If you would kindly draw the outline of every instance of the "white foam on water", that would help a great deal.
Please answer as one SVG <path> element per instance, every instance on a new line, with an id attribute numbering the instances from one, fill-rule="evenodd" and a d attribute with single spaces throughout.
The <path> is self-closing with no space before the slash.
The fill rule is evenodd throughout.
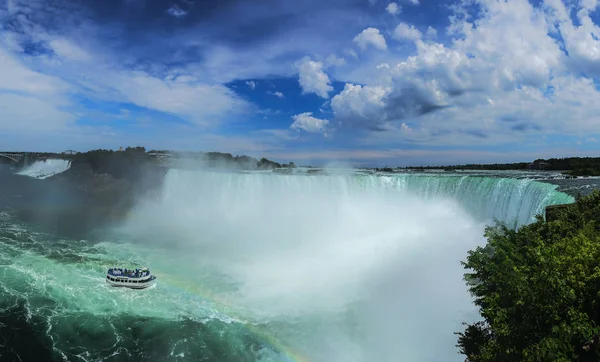
<path id="1" fill-rule="evenodd" d="M 567 195 L 556 192 L 554 186 L 527 180 L 458 176 L 373 175 L 339 174 L 328 176 L 285 175 L 171 170 L 167 175 L 160 198 L 141 202 L 132 212 L 115 239 L 92 247 L 71 240 L 57 253 L 75 253 L 85 261 L 64 263 L 47 256 L 53 244 L 17 224 L 5 231 L 27 234 L 27 240 L 0 242 L 0 253 L 11 261 L 2 267 L 3 285 L 9 295 L 28 298 L 27 308 L 34 315 L 48 315 L 47 305 L 40 297 L 50 297 L 59 309 L 102 316 L 133 315 L 175 320 L 182 316 L 256 325 L 283 343 L 291 351 L 313 361 L 464 361 L 456 352 L 456 331 L 462 330 L 461 322 L 477 320 L 477 314 L 462 278 L 464 271 L 459 261 L 466 259 L 467 251 L 485 243 L 483 229 L 494 217 L 516 224 L 527 224 L 547 204 L 569 202 Z M 108 288 L 104 280 L 106 268 L 115 265 L 148 265 L 159 277 L 156 286 L 143 292 Z M 68 315 L 50 315 L 58 329 Z M 183 351 L 173 349 L 175 356 Z"/>
<path id="2" fill-rule="evenodd" d="M 460 176 L 448 177 L 404 175 L 388 176 L 345 174 L 317 176 L 170 170 L 166 177 L 162 197 L 158 200 L 143 202 L 135 209 L 123 230 L 141 246 L 162 250 L 154 262 L 175 265 L 181 272 L 198 277 L 196 281 L 220 299 L 229 301 L 234 311 L 249 320 L 266 324 L 270 331 L 293 349 L 315 361 L 459 361 L 465 358 L 457 354 L 455 332 L 462 330 L 461 322 L 476 319 L 476 311 L 462 279 L 464 271 L 459 261 L 466 259 L 467 251 L 485 243 L 482 229 L 495 217 L 516 224 L 527 224 L 546 204 L 561 202 L 565 196 L 555 191 L 555 187 L 528 180 Z"/>

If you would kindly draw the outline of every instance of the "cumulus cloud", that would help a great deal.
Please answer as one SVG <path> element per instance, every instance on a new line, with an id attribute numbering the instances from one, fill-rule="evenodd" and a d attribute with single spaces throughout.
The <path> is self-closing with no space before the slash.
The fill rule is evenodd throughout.
<path id="1" fill-rule="evenodd" d="M 292 126 L 260 135 L 279 136 L 276 142 L 293 141 L 295 137 L 310 138 L 310 134 L 290 132 L 350 127 L 370 146 L 398 142 L 443 145 L 497 144 L 540 139 L 539 134 L 573 135 L 585 139 L 598 139 L 599 92 L 597 80 L 600 76 L 600 31 L 596 15 L 598 0 L 571 2 L 544 0 L 540 6 L 526 0 L 478 0 L 476 12 L 471 1 L 458 1 L 450 7 L 450 26 L 443 28 L 438 18 L 429 23 L 405 18 L 401 24 L 389 24 L 391 16 L 419 1 L 380 1 L 378 6 L 345 7 L 336 1 L 323 3 L 315 0 L 300 5 L 284 2 L 276 11 L 279 20 L 272 21 L 261 11 L 246 11 L 228 2 L 206 20 L 202 14 L 203 5 L 165 12 L 171 3 L 131 7 L 110 13 L 106 19 L 89 15 L 98 9 L 81 3 L 58 0 L 53 2 L 12 0 L 7 8 L 0 5 L 0 80 L 0 125 L 7 131 L 9 119 L 28 119 L 24 125 L 72 132 L 79 119 L 113 121 L 94 126 L 97 134 L 119 134 L 113 115 L 87 108 L 87 104 L 122 103 L 133 109 L 132 114 L 118 120 L 149 120 L 166 125 L 162 130 L 180 127 L 187 134 L 265 111 L 238 95 L 230 82 L 242 80 L 242 88 L 255 89 L 261 80 L 270 77 L 296 77 L 303 94 L 313 93 L 327 100 L 320 106 L 293 102 L 292 91 L 286 92 L 289 103 L 294 103 Z M 120 16 L 134 10 L 142 12 L 135 22 L 127 23 Z M 346 85 L 338 94 L 333 93 L 333 79 Z M 388 47 L 386 37 L 400 41 L 406 43 Z M 246 92 L 246 98 L 260 97 L 263 92 Z M 269 94 L 283 99 L 284 95 L 272 88 Z M 307 112 L 321 109 L 320 119 Z M 234 19 L 228 28 L 222 25 L 226 19 Z M 148 19 L 162 26 L 148 27 Z"/>
<path id="2" fill-rule="evenodd" d="M 372 46 L 375 48 L 383 50 L 387 49 L 387 45 L 384 37 L 377 28 L 370 27 L 365 29 L 354 38 L 353 40 L 362 50 L 366 50 L 368 46 Z"/>
<path id="3" fill-rule="evenodd" d="M 323 70 L 323 63 L 318 61 L 313 61 L 307 56 L 306 56 L 296 63 L 296 67 L 299 73 L 299 83 L 302 89 L 303 93 L 314 93 L 323 98 L 329 98 L 329 92 L 333 91 L 333 87 L 331 86 L 331 82 L 328 76 Z"/>
<path id="4" fill-rule="evenodd" d="M 419 0 L 409 0 L 410 3 L 414 5 L 419 5 Z"/>
<path id="5" fill-rule="evenodd" d="M 599 3 L 593 0 L 582 2 L 582 9 L 577 12 L 577 18 L 581 25 L 577 26 L 571 21 L 569 14 L 570 9 L 567 9 L 564 3 L 559 0 L 546 0 L 546 5 L 553 10 L 553 15 L 551 15 L 549 20 L 553 22 L 554 30 L 559 32 L 564 40 L 565 49 L 569 52 L 569 65 L 575 70 L 583 71 L 591 76 L 600 76 L 600 27 L 592 21 L 589 12 L 598 7 Z"/>
<path id="6" fill-rule="evenodd" d="M 400 40 L 404 39 L 411 40 L 416 40 L 422 38 L 422 33 L 412 25 L 409 25 L 405 23 L 400 23 L 395 29 L 393 34 L 394 38 Z"/>
<path id="7" fill-rule="evenodd" d="M 327 57 L 326 61 L 328 66 L 336 66 L 338 67 L 343 66 L 347 64 L 346 60 L 343 58 L 337 57 L 336 55 L 332 54 L 331 55 Z"/>
<path id="8" fill-rule="evenodd" d="M 415 82 L 411 83 L 384 86 L 384 85 L 366 86 L 347 84 L 342 92 L 332 98 L 331 105 L 338 126 L 357 128 L 364 128 L 375 131 L 382 131 L 388 129 L 388 122 L 427 114 L 443 107 L 435 96 L 429 93 L 426 87 Z"/>
<path id="9" fill-rule="evenodd" d="M 399 14 L 401 10 L 401 8 L 397 3 L 393 2 L 390 2 L 386 8 L 386 11 L 390 14 L 395 15 Z"/>
<path id="10" fill-rule="evenodd" d="M 331 107 L 337 119 L 340 123 L 339 126 L 344 126 L 363 125 L 369 128 L 376 127 L 387 119 L 384 110 L 386 106 L 386 98 L 392 89 L 376 86 L 366 86 L 346 84 L 343 91 L 339 94 L 333 97 L 331 101 Z"/>
<path id="11" fill-rule="evenodd" d="M 377 64 L 377 76 L 369 77 L 366 85 L 358 85 L 350 82 L 331 100 L 332 126 L 362 128 L 369 131 L 370 145 L 396 142 L 400 139 L 429 144 L 439 142 L 449 145 L 508 143 L 526 139 L 540 133 L 580 135 L 588 131 L 594 134 L 600 131 L 600 108 L 592 99 L 600 99 L 600 92 L 592 79 L 581 76 L 581 68 L 593 73 L 598 63 L 594 33 L 598 27 L 590 21 L 585 9 L 577 13 L 582 25 L 574 26 L 561 0 L 546 0 L 546 5 L 553 6 L 556 11 L 548 13 L 525 0 L 513 0 L 505 2 L 482 1 L 482 16 L 474 20 L 467 18 L 453 18 L 449 31 L 457 37 L 449 44 L 422 41 L 423 34 L 411 25 L 400 23 L 394 32 L 394 38 L 415 40 L 416 53 L 407 57 L 389 57 L 386 62 Z M 566 57 L 558 41 L 547 34 L 553 27 L 560 29 L 572 58 Z M 430 27 L 427 32 L 430 37 L 437 33 Z"/>
<path id="12" fill-rule="evenodd" d="M 306 112 L 292 116 L 292 118 L 294 121 L 290 127 L 291 129 L 298 130 L 303 130 L 310 133 L 324 133 L 330 121 L 316 118 L 312 116 L 312 112 Z"/>

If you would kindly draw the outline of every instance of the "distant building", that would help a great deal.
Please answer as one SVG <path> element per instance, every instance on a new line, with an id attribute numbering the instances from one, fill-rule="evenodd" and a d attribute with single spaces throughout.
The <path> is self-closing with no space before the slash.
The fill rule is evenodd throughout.
<path id="1" fill-rule="evenodd" d="M 537 160 L 530 164 L 528 168 L 531 169 L 544 170 L 548 164 L 547 162 Z"/>
<path id="2" fill-rule="evenodd" d="M 150 152 L 149 151 L 148 156 L 157 158 L 161 159 L 172 158 L 172 155 L 166 152 Z"/>
<path id="3" fill-rule="evenodd" d="M 63 154 L 72 155 L 76 153 L 76 151 L 74 150 L 67 150 L 63 152 Z"/>
<path id="4" fill-rule="evenodd" d="M 118 149 L 118 152 L 123 152 L 124 150 L 122 146 Z"/>

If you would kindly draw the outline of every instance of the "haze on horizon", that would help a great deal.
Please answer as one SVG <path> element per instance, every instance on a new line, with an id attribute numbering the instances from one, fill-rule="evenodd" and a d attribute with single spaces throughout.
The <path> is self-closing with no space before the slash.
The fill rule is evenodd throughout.
<path id="1" fill-rule="evenodd" d="M 597 156 L 600 138 L 600 0 L 467 0 L 453 1 L 413 0 L 346 0 L 292 2 L 275 0 L 252 3 L 240 1 L 146 0 L 82 1 L 0 0 L 0 143 L 3 149 L 55 151 L 134 146 L 185 151 L 221 151 L 301 164 L 320 164 L 331 161 L 376 165 L 401 165 L 513 162 L 552 157 Z"/>

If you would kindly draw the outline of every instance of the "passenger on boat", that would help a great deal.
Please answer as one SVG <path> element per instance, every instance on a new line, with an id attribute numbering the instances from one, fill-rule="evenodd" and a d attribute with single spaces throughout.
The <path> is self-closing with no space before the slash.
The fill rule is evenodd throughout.
<path id="1" fill-rule="evenodd" d="M 123 275 L 128 277 L 139 278 L 145 277 L 149 275 L 151 271 L 147 270 L 143 271 L 144 270 L 138 269 L 133 270 L 124 268 L 125 269 L 117 268 L 111 268 L 108 273 L 117 276 Z"/>

